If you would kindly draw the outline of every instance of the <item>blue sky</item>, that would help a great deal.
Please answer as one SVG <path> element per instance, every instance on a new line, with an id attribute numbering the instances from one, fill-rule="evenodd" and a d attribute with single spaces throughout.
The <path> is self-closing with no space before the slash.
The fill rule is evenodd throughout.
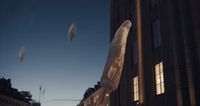
<path id="1" fill-rule="evenodd" d="M 100 78 L 105 64 L 109 43 L 109 0 L 0 0 L 0 77 L 11 78 L 12 86 L 17 89 L 31 91 L 34 99 L 38 100 L 39 88 L 40 85 L 47 90 L 42 99 L 42 106 L 74 106 L 79 102 L 69 101 L 49 101 L 49 99 L 81 99 L 86 89 L 93 86 Z M 67 29 L 71 23 L 75 23 L 77 27 L 77 35 L 71 43 L 64 41 L 67 34 Z M 22 46 L 25 46 L 26 50 L 26 55 L 23 63 L 21 63 L 17 55 Z"/>

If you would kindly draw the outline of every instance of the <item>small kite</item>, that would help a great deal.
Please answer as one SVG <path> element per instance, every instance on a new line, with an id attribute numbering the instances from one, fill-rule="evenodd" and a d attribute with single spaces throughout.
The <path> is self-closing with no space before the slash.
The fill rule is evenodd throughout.
<path id="1" fill-rule="evenodd" d="M 18 56 L 21 62 L 23 62 L 26 52 L 26 51 L 25 47 L 22 47 L 19 52 Z"/>
<path id="2" fill-rule="evenodd" d="M 77 33 L 77 29 L 75 25 L 76 24 L 71 24 L 68 30 L 68 32 L 67 37 L 70 42 L 73 40 Z"/>

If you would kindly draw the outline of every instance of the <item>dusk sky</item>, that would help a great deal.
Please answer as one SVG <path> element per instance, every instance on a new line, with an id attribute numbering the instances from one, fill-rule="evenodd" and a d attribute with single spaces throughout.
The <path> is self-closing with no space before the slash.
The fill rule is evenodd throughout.
<path id="1" fill-rule="evenodd" d="M 11 79 L 12 87 L 16 88 L 20 91 L 31 91 L 34 99 L 38 100 L 39 94 L 39 86 L 47 90 L 42 99 L 42 106 L 75 106 L 80 102 L 70 101 L 49 101 L 52 99 L 82 99 L 84 92 L 88 87 L 92 87 L 99 81 L 102 74 L 106 59 L 109 45 L 109 0 L 0 0 L 0 78 L 2 77 Z M 77 28 L 77 34 L 72 42 L 66 42 L 67 29 L 73 22 Z M 23 62 L 19 62 L 18 53 L 23 45 L 26 49 L 26 55 Z"/>

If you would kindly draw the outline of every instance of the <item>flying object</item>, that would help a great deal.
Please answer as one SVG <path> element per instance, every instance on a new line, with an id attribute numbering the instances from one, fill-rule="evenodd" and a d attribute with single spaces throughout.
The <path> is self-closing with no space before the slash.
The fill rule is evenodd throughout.
<path id="1" fill-rule="evenodd" d="M 122 24 L 118 29 L 116 32 L 114 37 L 111 43 L 108 53 L 107 61 L 105 66 L 104 71 L 102 76 L 101 81 L 102 86 L 107 90 L 105 91 L 111 91 L 115 90 L 118 86 L 119 85 L 119 81 L 121 77 L 122 70 L 124 61 L 124 56 L 126 48 L 126 44 L 128 35 L 131 25 L 131 21 L 127 20 L 122 23 Z"/>
<path id="2" fill-rule="evenodd" d="M 21 62 L 23 62 L 26 52 L 26 51 L 25 47 L 22 47 L 19 52 L 18 55 L 19 58 Z"/>
<path id="3" fill-rule="evenodd" d="M 95 106 L 106 106 L 109 100 L 108 97 L 110 93 L 118 88 L 119 84 L 119 83 L 121 76 L 123 70 L 122 70 L 124 63 L 124 57 L 126 49 L 127 38 L 129 33 L 129 31 L 132 25 L 131 21 L 127 20 L 125 20 L 121 25 L 116 32 L 114 37 L 110 45 L 109 52 L 108 50 L 108 55 L 106 63 L 101 79 L 101 83 L 102 87 L 100 95 Z"/>
<path id="4" fill-rule="evenodd" d="M 68 30 L 67 37 L 68 41 L 72 42 L 71 41 L 73 40 L 77 33 L 77 29 L 75 24 L 72 23 L 69 28 Z"/>

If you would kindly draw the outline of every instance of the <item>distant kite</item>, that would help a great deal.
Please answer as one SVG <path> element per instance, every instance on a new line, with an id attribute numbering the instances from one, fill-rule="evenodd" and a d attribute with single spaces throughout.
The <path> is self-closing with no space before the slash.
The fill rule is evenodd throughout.
<path id="1" fill-rule="evenodd" d="M 26 51 L 25 47 L 22 47 L 19 52 L 18 56 L 21 62 L 23 62 L 26 52 Z"/>
<path id="2" fill-rule="evenodd" d="M 68 30 L 68 34 L 67 37 L 70 42 L 73 40 L 77 33 L 77 29 L 75 25 L 76 24 L 71 24 Z"/>

